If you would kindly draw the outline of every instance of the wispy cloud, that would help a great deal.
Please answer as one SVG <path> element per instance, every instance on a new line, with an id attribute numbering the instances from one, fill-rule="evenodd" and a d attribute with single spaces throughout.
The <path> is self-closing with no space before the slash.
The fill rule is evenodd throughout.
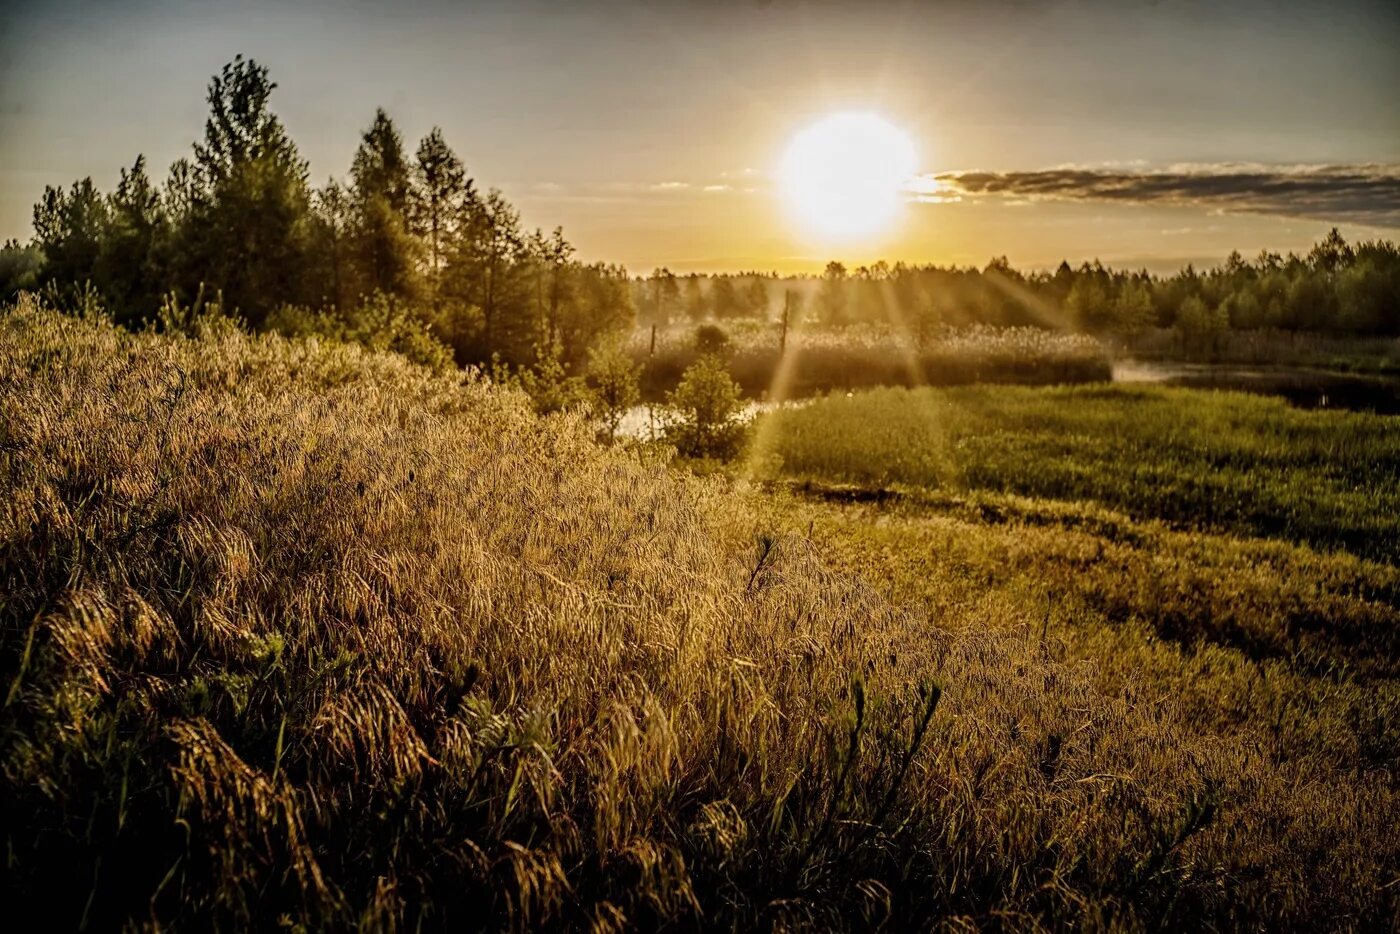
<path id="1" fill-rule="evenodd" d="M 912 201 L 943 201 L 958 196 L 993 196 L 1011 199 L 1066 200 L 1199 206 L 1225 212 L 1265 214 L 1353 222 L 1377 226 L 1400 227 L 1400 165 L 1376 164 L 1309 166 L 1267 166 L 1250 164 L 1178 165 L 1159 170 L 1141 170 L 1075 167 L 1015 172 L 968 171 L 939 173 L 921 178 L 909 188 Z"/>

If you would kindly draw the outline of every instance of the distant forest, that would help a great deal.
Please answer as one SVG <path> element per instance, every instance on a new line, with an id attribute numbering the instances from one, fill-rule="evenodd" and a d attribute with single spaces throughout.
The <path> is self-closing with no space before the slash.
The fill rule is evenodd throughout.
<path id="1" fill-rule="evenodd" d="M 390 116 L 377 110 L 351 161 L 348 178 L 312 187 L 306 162 L 269 104 L 275 86 L 264 67 L 239 57 L 210 81 L 204 138 L 171 167 L 163 186 L 152 181 L 143 156 L 122 171 L 116 190 L 103 194 L 88 177 L 67 187 L 48 187 L 34 210 L 34 236 L 27 245 L 11 240 L 0 251 L 0 299 L 31 290 L 62 309 L 99 309 L 127 327 L 161 326 L 184 315 L 217 310 L 255 329 L 343 337 L 396 349 L 424 362 L 577 368 L 604 337 L 635 326 L 716 319 L 781 318 L 834 326 L 876 321 L 919 330 L 976 324 L 1126 333 L 1162 326 L 1199 340 L 1229 329 L 1273 329 L 1347 335 L 1400 335 L 1400 251 L 1389 241 L 1348 244 L 1335 230 L 1305 256 L 1262 253 L 1251 262 L 1236 254 L 1207 272 L 1188 267 L 1169 277 L 1109 269 L 1097 262 L 1023 274 L 1000 257 L 981 269 L 878 264 L 851 270 L 833 261 L 822 276 L 780 278 L 776 274 L 676 275 L 663 268 L 633 279 L 622 266 L 579 262 L 561 229 L 529 231 L 499 190 L 480 190 L 436 127 L 410 153 Z"/>
<path id="2" fill-rule="evenodd" d="M 1222 265 L 1204 271 L 1188 266 L 1171 276 L 1107 268 L 1097 261 L 1074 267 L 1063 261 L 1054 271 L 1020 272 L 1003 257 L 993 258 L 983 269 L 881 263 L 852 269 L 832 261 L 821 276 L 780 277 L 775 273 L 749 273 L 732 276 L 677 276 L 662 268 L 634 284 L 634 301 L 642 320 L 669 323 L 678 319 L 765 317 L 800 307 L 808 319 L 825 324 L 886 323 L 913 329 L 963 325 L 1036 326 L 1099 333 L 1128 333 L 1156 326 L 1191 331 L 1216 328 L 1269 329 L 1351 335 L 1400 335 L 1400 250 L 1388 240 L 1348 244 L 1335 228 L 1305 256 L 1262 252 L 1252 262 L 1233 252 Z"/>

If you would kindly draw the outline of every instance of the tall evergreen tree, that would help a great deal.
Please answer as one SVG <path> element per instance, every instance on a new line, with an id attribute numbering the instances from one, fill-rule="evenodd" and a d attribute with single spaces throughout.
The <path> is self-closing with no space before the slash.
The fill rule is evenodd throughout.
<path id="1" fill-rule="evenodd" d="M 537 310 L 542 323 L 544 341 L 551 345 L 560 339 L 561 313 L 572 298 L 571 257 L 575 248 L 563 237 L 562 228 L 556 227 L 548 237 L 537 231 L 531 242 L 531 251 L 534 255 L 537 267 Z"/>
<path id="2" fill-rule="evenodd" d="M 416 247 L 410 233 L 411 175 L 400 134 L 383 109 L 378 109 L 355 154 L 351 170 L 351 185 L 356 213 L 354 250 L 361 288 L 366 295 L 377 292 L 393 297 L 412 297 L 417 288 Z"/>
<path id="3" fill-rule="evenodd" d="M 275 85 L 263 66 L 239 56 L 210 81 L 208 96 L 211 112 L 206 124 L 203 143 L 196 144 L 188 214 L 182 223 L 181 242 L 191 257 L 189 289 L 202 284 L 222 292 L 226 306 L 239 312 L 256 328 L 276 305 L 299 300 L 304 258 L 304 238 L 309 205 L 307 166 L 268 103 Z"/>
<path id="4" fill-rule="evenodd" d="M 647 283 L 649 293 L 647 297 L 650 305 L 651 323 L 663 326 L 669 322 L 671 311 L 680 301 L 680 288 L 676 276 L 667 267 L 654 269 Z"/>
<path id="5" fill-rule="evenodd" d="M 499 191 L 492 188 L 484 198 L 475 199 L 464 205 L 459 232 L 447 269 L 448 289 L 463 305 L 473 306 L 480 315 L 480 333 L 470 337 L 458 329 L 453 341 L 461 362 L 481 362 L 498 353 L 511 364 L 530 361 L 540 333 L 532 314 L 534 308 L 526 275 L 526 239 L 520 227 L 519 215 Z"/>
<path id="6" fill-rule="evenodd" d="M 588 349 L 606 336 L 622 331 L 633 324 L 635 315 L 628 278 L 625 269 L 617 265 L 598 263 L 589 265 L 574 264 L 573 273 L 576 288 L 573 298 L 561 311 L 558 323 L 558 338 L 564 360 L 576 363 L 586 357 Z"/>
<path id="7" fill-rule="evenodd" d="M 703 320 L 709 312 L 709 303 L 701 285 L 701 277 L 695 273 L 685 276 L 684 298 L 687 315 L 695 322 Z"/>
<path id="8" fill-rule="evenodd" d="M 349 308 L 354 297 L 349 252 L 355 210 L 349 192 L 336 179 L 328 179 L 327 184 L 314 193 L 310 244 L 311 276 L 317 284 L 317 302 L 341 310 Z"/>
<path id="9" fill-rule="evenodd" d="M 419 144 L 413 169 L 415 229 L 424 237 L 427 250 L 427 268 L 428 288 L 435 308 L 441 308 L 442 272 L 445 265 L 449 246 L 466 203 L 476 198 L 473 182 L 467 177 L 463 164 L 447 144 L 440 128 L 435 127 Z"/>
<path id="10" fill-rule="evenodd" d="M 108 222 L 108 205 L 89 178 L 83 178 L 66 191 L 60 187 L 46 186 L 42 199 L 33 209 L 34 242 L 44 255 L 43 279 L 63 285 L 76 285 L 93 281 Z"/>
<path id="11" fill-rule="evenodd" d="M 151 182 L 146 172 L 144 156 L 139 156 L 131 168 L 122 170 L 117 188 L 108 199 L 108 224 L 98 261 L 98 279 L 102 290 L 117 319 L 121 321 L 143 320 L 154 314 L 166 285 L 167 272 L 162 261 L 161 250 L 166 244 L 165 219 L 160 192 Z"/>
<path id="12" fill-rule="evenodd" d="M 827 264 L 824 273 L 819 298 L 822 315 L 827 324 L 846 324 L 848 303 L 847 270 L 843 263 L 832 261 Z"/>

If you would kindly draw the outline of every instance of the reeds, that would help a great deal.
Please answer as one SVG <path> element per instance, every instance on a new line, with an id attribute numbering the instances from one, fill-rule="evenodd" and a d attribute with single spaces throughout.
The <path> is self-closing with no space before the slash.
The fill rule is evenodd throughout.
<path id="1" fill-rule="evenodd" d="M 943 328 L 921 335 L 884 327 L 856 326 L 795 331 L 785 336 L 773 325 L 744 322 L 731 325 L 727 360 L 731 374 L 750 399 L 803 398 L 828 392 L 881 386 L 962 385 L 973 383 L 1051 384 L 1107 381 L 1112 376 L 1107 350 L 1092 337 L 1033 328 Z M 658 333 L 654 348 L 650 333 L 635 333 L 628 348 L 642 368 L 642 392 L 647 399 L 659 399 L 679 382 L 682 373 L 701 355 L 693 329 L 679 327 Z"/>

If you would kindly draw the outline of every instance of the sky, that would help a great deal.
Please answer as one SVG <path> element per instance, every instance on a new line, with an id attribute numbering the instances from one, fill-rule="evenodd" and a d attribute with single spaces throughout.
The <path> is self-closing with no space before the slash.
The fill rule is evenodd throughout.
<path id="1" fill-rule="evenodd" d="M 0 0 L 0 238 L 29 238 L 31 209 L 45 187 L 88 176 L 106 190 L 141 152 L 159 175 L 202 134 L 208 78 L 238 53 L 266 65 L 278 86 L 272 101 L 319 183 L 346 175 L 358 137 L 382 105 L 410 145 L 437 124 L 481 188 L 498 187 L 520 208 L 527 226 L 563 229 L 583 259 L 624 263 L 631 271 L 819 270 L 827 260 L 978 264 L 1001 254 L 1023 268 L 1089 259 L 1161 270 L 1221 260 L 1229 251 L 1304 250 L 1334 225 L 1350 238 L 1398 238 L 1400 211 L 1400 4 L 1352 0 L 1330 2 L 1150 0 L 869 0 L 859 3 L 810 0 L 614 0 L 610 2 L 237 2 L 233 0 Z M 779 166 L 793 136 L 830 113 L 871 112 L 904 131 L 915 148 L 918 174 L 889 226 L 850 240 L 805 227 L 783 197 Z"/>

